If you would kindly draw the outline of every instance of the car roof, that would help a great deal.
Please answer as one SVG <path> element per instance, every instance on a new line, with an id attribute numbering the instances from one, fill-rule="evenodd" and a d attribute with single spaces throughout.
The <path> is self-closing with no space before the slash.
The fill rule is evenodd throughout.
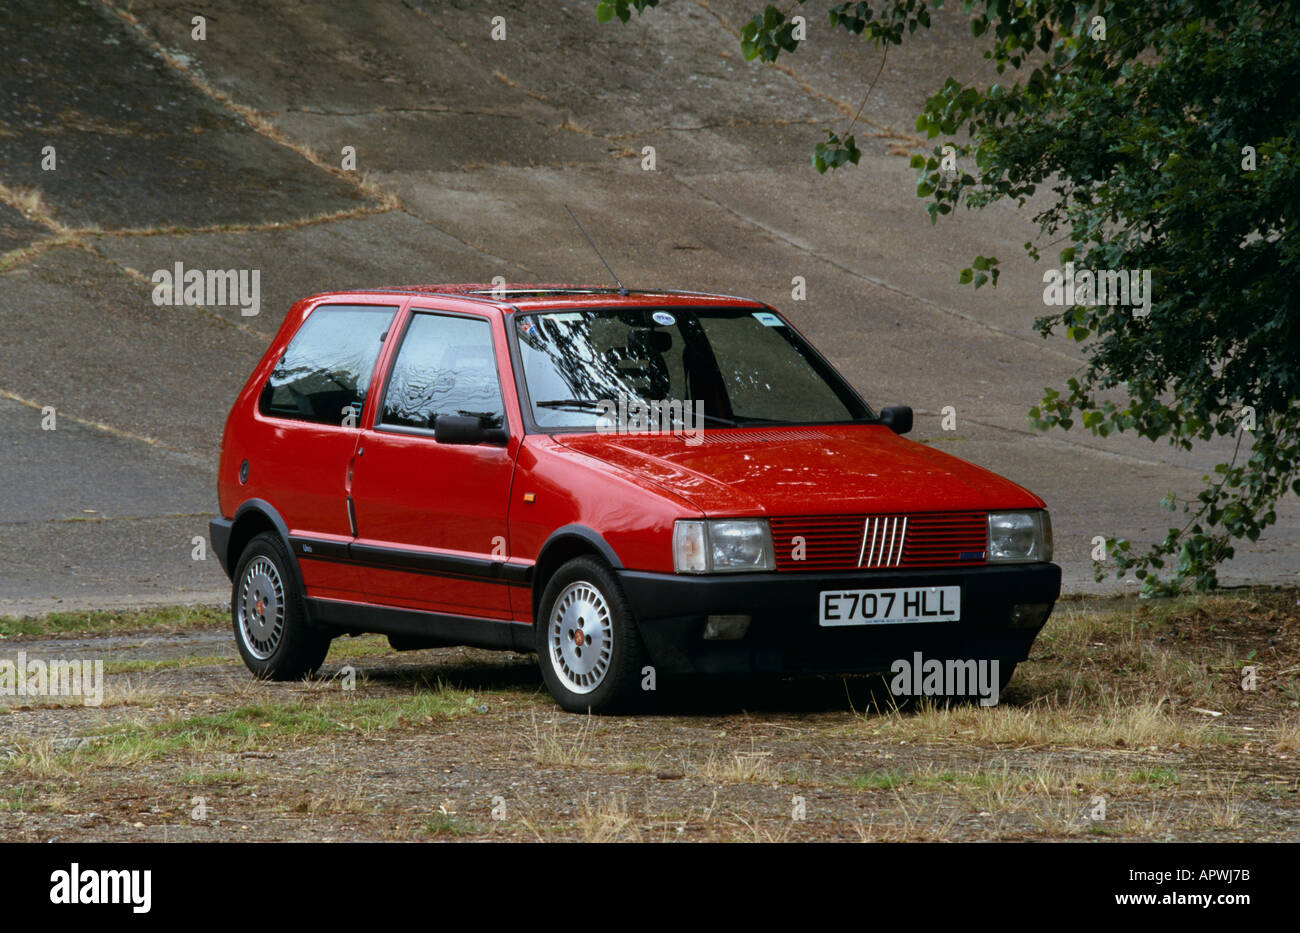
<path id="1" fill-rule="evenodd" d="M 331 292 L 310 296 L 312 301 L 327 297 L 386 294 L 406 296 L 417 295 L 437 296 L 481 302 L 495 307 L 502 312 L 586 308 L 631 307 L 735 306 L 765 308 L 767 303 L 747 298 L 702 292 L 675 290 L 620 289 L 604 286 L 523 283 L 496 285 L 489 283 L 458 283 L 397 286 Z"/>

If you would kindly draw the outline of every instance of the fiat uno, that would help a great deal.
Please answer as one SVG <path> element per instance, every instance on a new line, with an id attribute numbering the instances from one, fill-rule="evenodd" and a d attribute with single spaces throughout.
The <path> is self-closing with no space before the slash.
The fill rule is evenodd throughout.
<path id="1" fill-rule="evenodd" d="M 238 651 L 256 677 L 296 680 L 317 671 L 336 636 L 383 632 L 395 650 L 461 645 L 537 652 L 544 682 L 564 710 L 601 712 L 627 706 L 660 675 L 733 673 L 834 674 L 881 672 L 918 651 L 933 658 L 998 660 L 1004 684 L 1041 630 L 1060 592 L 1060 568 L 1051 561 L 1051 525 L 1042 500 L 1009 480 L 901 436 L 913 425 L 910 407 L 871 408 L 784 316 L 763 302 L 712 294 L 555 286 L 435 285 L 320 294 L 297 302 L 235 402 L 224 427 L 218 481 L 221 516 L 210 525 L 212 545 L 233 584 L 231 610 Z"/>

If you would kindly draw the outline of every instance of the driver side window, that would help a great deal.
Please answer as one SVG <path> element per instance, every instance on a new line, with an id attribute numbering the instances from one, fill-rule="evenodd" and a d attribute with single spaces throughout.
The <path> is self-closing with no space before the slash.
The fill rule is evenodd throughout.
<path id="1" fill-rule="evenodd" d="M 498 376 L 490 323 L 487 319 L 414 311 L 393 364 L 378 422 L 390 427 L 433 429 L 440 415 L 478 416 L 485 429 L 504 428 L 504 408 Z"/>

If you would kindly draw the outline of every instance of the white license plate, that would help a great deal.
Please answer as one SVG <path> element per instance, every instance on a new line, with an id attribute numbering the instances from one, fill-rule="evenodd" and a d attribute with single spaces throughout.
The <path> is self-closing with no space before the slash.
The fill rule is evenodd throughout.
<path id="1" fill-rule="evenodd" d="M 950 622 L 960 620 L 961 586 L 956 586 L 823 591 L 820 595 L 820 614 L 819 621 L 821 626 L 839 626 L 883 623 Z"/>

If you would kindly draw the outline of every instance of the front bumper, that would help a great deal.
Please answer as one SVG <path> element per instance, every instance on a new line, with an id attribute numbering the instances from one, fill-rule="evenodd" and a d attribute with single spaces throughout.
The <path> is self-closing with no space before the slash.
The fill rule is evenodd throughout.
<path id="1" fill-rule="evenodd" d="M 641 638 L 657 671 L 667 673 L 866 673 L 887 671 L 897 658 L 911 658 L 916 650 L 938 659 L 996 659 L 1013 663 L 1024 659 L 1060 593 L 1061 568 L 1051 562 L 953 569 L 840 573 L 776 573 L 692 576 L 620 570 L 616 572 L 638 623 Z M 961 621 L 821 627 L 818 618 L 820 592 L 829 590 L 946 586 L 961 586 Z M 704 634 L 708 615 L 746 614 L 752 619 L 745 637 L 734 641 L 706 640 Z M 1013 607 L 1045 604 L 1049 611 L 1027 625 L 1013 625 Z"/>

